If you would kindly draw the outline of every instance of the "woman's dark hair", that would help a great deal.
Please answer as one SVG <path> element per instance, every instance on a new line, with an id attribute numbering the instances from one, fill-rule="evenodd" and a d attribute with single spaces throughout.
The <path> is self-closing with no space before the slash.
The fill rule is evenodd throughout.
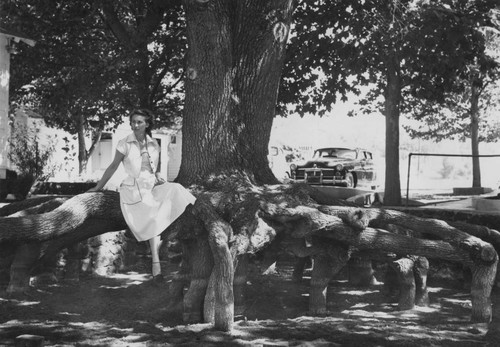
<path id="1" fill-rule="evenodd" d="M 138 109 L 135 109 L 131 112 L 129 118 L 131 122 L 134 115 L 139 115 L 145 117 L 146 121 L 147 121 L 148 125 L 146 129 L 146 134 L 150 136 L 152 136 L 151 132 L 154 127 L 154 117 L 153 112 L 147 109 L 142 108 Z"/>

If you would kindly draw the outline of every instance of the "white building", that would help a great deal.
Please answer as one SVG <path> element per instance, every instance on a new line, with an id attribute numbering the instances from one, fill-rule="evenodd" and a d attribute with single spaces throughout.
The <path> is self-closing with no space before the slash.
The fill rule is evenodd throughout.
<path id="1" fill-rule="evenodd" d="M 112 132 L 104 132 L 94 151 L 88 161 L 86 173 L 79 175 L 78 151 L 78 142 L 76 137 L 60 129 L 50 128 L 46 126 L 41 116 L 33 112 L 18 110 L 14 120 L 15 127 L 25 127 L 39 130 L 37 135 L 41 149 L 50 144 L 55 148 L 48 165 L 56 169 L 53 177 L 48 181 L 61 182 L 98 181 L 114 157 L 118 141 L 131 133 L 128 117 L 124 117 L 123 122 Z M 157 140 L 161 148 L 161 175 L 171 182 L 176 178 L 180 168 L 182 135 L 180 131 L 165 129 L 159 129 L 152 132 L 153 137 Z M 106 189 L 116 190 L 126 175 L 121 165 L 115 174 L 106 185 Z M 87 150 L 92 144 L 89 137 L 86 141 Z"/>
<path id="2" fill-rule="evenodd" d="M 33 47 L 36 42 L 19 33 L 16 33 L 0 26 L 0 179 L 4 179 L 6 176 L 6 171 L 9 166 L 7 154 L 8 152 L 8 140 L 10 136 L 9 113 L 9 91 L 10 69 L 10 56 L 16 52 L 16 46 L 19 42 L 23 42 Z"/>

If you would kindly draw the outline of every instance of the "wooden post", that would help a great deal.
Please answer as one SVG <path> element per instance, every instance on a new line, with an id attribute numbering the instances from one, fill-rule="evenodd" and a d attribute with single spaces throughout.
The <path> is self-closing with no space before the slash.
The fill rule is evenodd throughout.
<path id="1" fill-rule="evenodd" d="M 367 287 L 374 283 L 374 271 L 372 267 L 372 263 L 371 259 L 359 257 L 352 257 L 348 264 L 349 272 L 349 284 L 354 286 Z"/>
<path id="2" fill-rule="evenodd" d="M 424 257 L 418 257 L 415 262 L 414 268 L 414 272 L 416 288 L 415 304 L 419 306 L 429 306 L 429 299 L 427 287 L 427 276 L 429 269 L 429 261 Z"/>
<path id="3" fill-rule="evenodd" d="M 242 315 L 245 310 L 245 291 L 247 279 L 248 271 L 248 257 L 247 253 L 242 255 L 238 256 L 236 270 L 235 270 L 233 290 L 234 290 L 234 307 L 235 315 Z"/>
<path id="4" fill-rule="evenodd" d="M 184 304 L 183 315 L 183 319 L 185 323 L 197 323 L 206 321 L 208 317 L 203 317 L 204 303 L 210 276 L 213 266 L 213 260 L 208 241 L 205 237 L 199 239 L 188 247 L 188 253 L 191 260 L 191 279 L 189 287 L 184 297 L 183 306 Z"/>
<path id="5" fill-rule="evenodd" d="M 309 310 L 311 314 L 326 314 L 327 291 L 328 285 L 333 276 L 339 272 L 345 265 L 349 259 L 349 254 L 345 248 L 338 246 L 331 246 L 326 253 L 319 254 L 313 257 L 314 262 L 311 279 L 310 289 Z"/>
<path id="6" fill-rule="evenodd" d="M 77 283 L 79 282 L 81 265 L 82 257 L 83 253 L 82 250 L 82 246 L 80 242 L 79 242 L 72 245 L 67 248 L 67 252 L 65 270 L 65 275 L 64 280 L 70 282 Z"/>
<path id="7" fill-rule="evenodd" d="M 415 304 L 415 296 L 416 290 L 415 279 L 413 271 L 414 263 L 414 259 L 410 258 L 402 258 L 398 260 L 391 263 L 398 275 L 400 291 L 398 306 L 399 310 L 408 310 L 413 308 Z"/>
<path id="8" fill-rule="evenodd" d="M 179 271 L 173 274 L 172 282 L 169 287 L 169 304 L 167 308 L 167 312 L 183 312 L 184 289 L 189 286 L 191 278 L 191 269 L 190 260 L 192 260 L 188 257 L 189 251 L 188 242 L 184 241 L 182 244 L 182 260 L 179 266 Z"/>
<path id="9" fill-rule="evenodd" d="M 472 272 L 471 295 L 472 311 L 471 318 L 472 322 L 476 322 L 489 323 L 492 318 L 491 292 L 494 282 L 497 264 L 497 260 L 496 259 L 494 266 L 487 266 L 474 264 L 471 268 Z"/>
<path id="10" fill-rule="evenodd" d="M 294 268 L 292 276 L 292 280 L 295 282 L 301 282 L 302 280 L 305 267 L 310 260 L 310 257 L 306 256 L 308 257 L 297 257 L 294 266 Z"/>
<path id="11" fill-rule="evenodd" d="M 10 281 L 7 289 L 7 293 L 12 294 L 25 292 L 29 287 L 30 275 L 34 265 L 40 254 L 41 243 L 27 243 L 18 246 L 16 252 L 15 256 L 10 269 Z"/>

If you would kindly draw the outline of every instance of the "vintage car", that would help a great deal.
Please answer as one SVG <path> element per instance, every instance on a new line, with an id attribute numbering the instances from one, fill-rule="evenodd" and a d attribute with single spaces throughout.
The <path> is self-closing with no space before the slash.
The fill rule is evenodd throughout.
<path id="1" fill-rule="evenodd" d="M 376 189 L 376 173 L 374 167 L 372 153 L 363 149 L 355 149 L 333 147 L 321 148 L 315 150 L 312 158 L 303 162 L 290 165 L 290 178 L 296 182 L 304 182 L 313 185 L 328 185 L 348 187 L 354 188 L 359 186 L 368 187 L 371 189 Z"/>

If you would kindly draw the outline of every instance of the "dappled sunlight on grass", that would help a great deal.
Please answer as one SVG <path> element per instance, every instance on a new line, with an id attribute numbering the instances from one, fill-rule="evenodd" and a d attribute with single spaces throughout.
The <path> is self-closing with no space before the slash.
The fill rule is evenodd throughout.
<path id="1" fill-rule="evenodd" d="M 168 284 L 172 277 L 166 273 L 166 282 L 158 286 L 152 284 L 149 273 L 131 272 L 105 277 L 83 277 L 78 286 L 62 282 L 55 286 L 45 286 L 31 290 L 31 295 L 23 298 L 10 298 L 0 293 L 0 346 L 14 346 L 15 337 L 25 333 L 44 336 L 46 346 L 194 346 L 251 346 L 258 345 L 281 346 L 400 346 L 414 347 L 429 346 L 485 346 L 487 325 L 470 324 L 470 293 L 464 290 L 442 286 L 429 287 L 430 307 L 417 307 L 408 311 L 399 311 L 396 298 L 384 296 L 381 284 L 366 288 L 354 287 L 344 280 L 334 280 L 329 284 L 327 296 L 327 316 L 309 316 L 310 278 L 305 278 L 298 283 L 291 280 L 292 266 L 286 267 L 279 263 L 275 273 L 266 276 L 258 275 L 248 276 L 244 310 L 235 323 L 232 333 L 215 331 L 211 323 L 183 325 L 181 314 L 165 311 L 170 301 Z"/>
<path id="2" fill-rule="evenodd" d="M 65 316 L 63 315 L 70 316 L 80 316 L 80 314 L 67 312 L 59 312 L 58 314 Z"/>
<path id="3" fill-rule="evenodd" d="M 151 276 L 148 274 L 143 274 L 135 272 L 130 272 L 123 274 L 115 274 L 108 276 L 108 278 L 117 280 L 117 285 L 111 286 L 102 285 L 101 288 L 113 289 L 126 288 L 130 286 L 143 284 L 145 282 L 151 279 Z"/>
<path id="4" fill-rule="evenodd" d="M 344 291 L 340 290 L 342 291 L 337 291 L 336 294 L 341 294 L 359 296 L 369 295 L 372 294 L 380 292 L 377 290 L 346 290 Z"/>
<path id="5" fill-rule="evenodd" d="M 29 301 L 25 300 L 9 299 L 0 298 L 0 303 L 3 302 L 10 302 L 17 306 L 30 306 L 39 305 L 40 303 L 40 301 Z"/>
<path id="6" fill-rule="evenodd" d="M 454 305 L 459 305 L 465 308 L 472 308 L 472 304 L 470 300 L 468 299 L 462 299 L 464 300 L 449 298 L 442 298 L 442 302 L 447 303 L 456 304 Z"/>

